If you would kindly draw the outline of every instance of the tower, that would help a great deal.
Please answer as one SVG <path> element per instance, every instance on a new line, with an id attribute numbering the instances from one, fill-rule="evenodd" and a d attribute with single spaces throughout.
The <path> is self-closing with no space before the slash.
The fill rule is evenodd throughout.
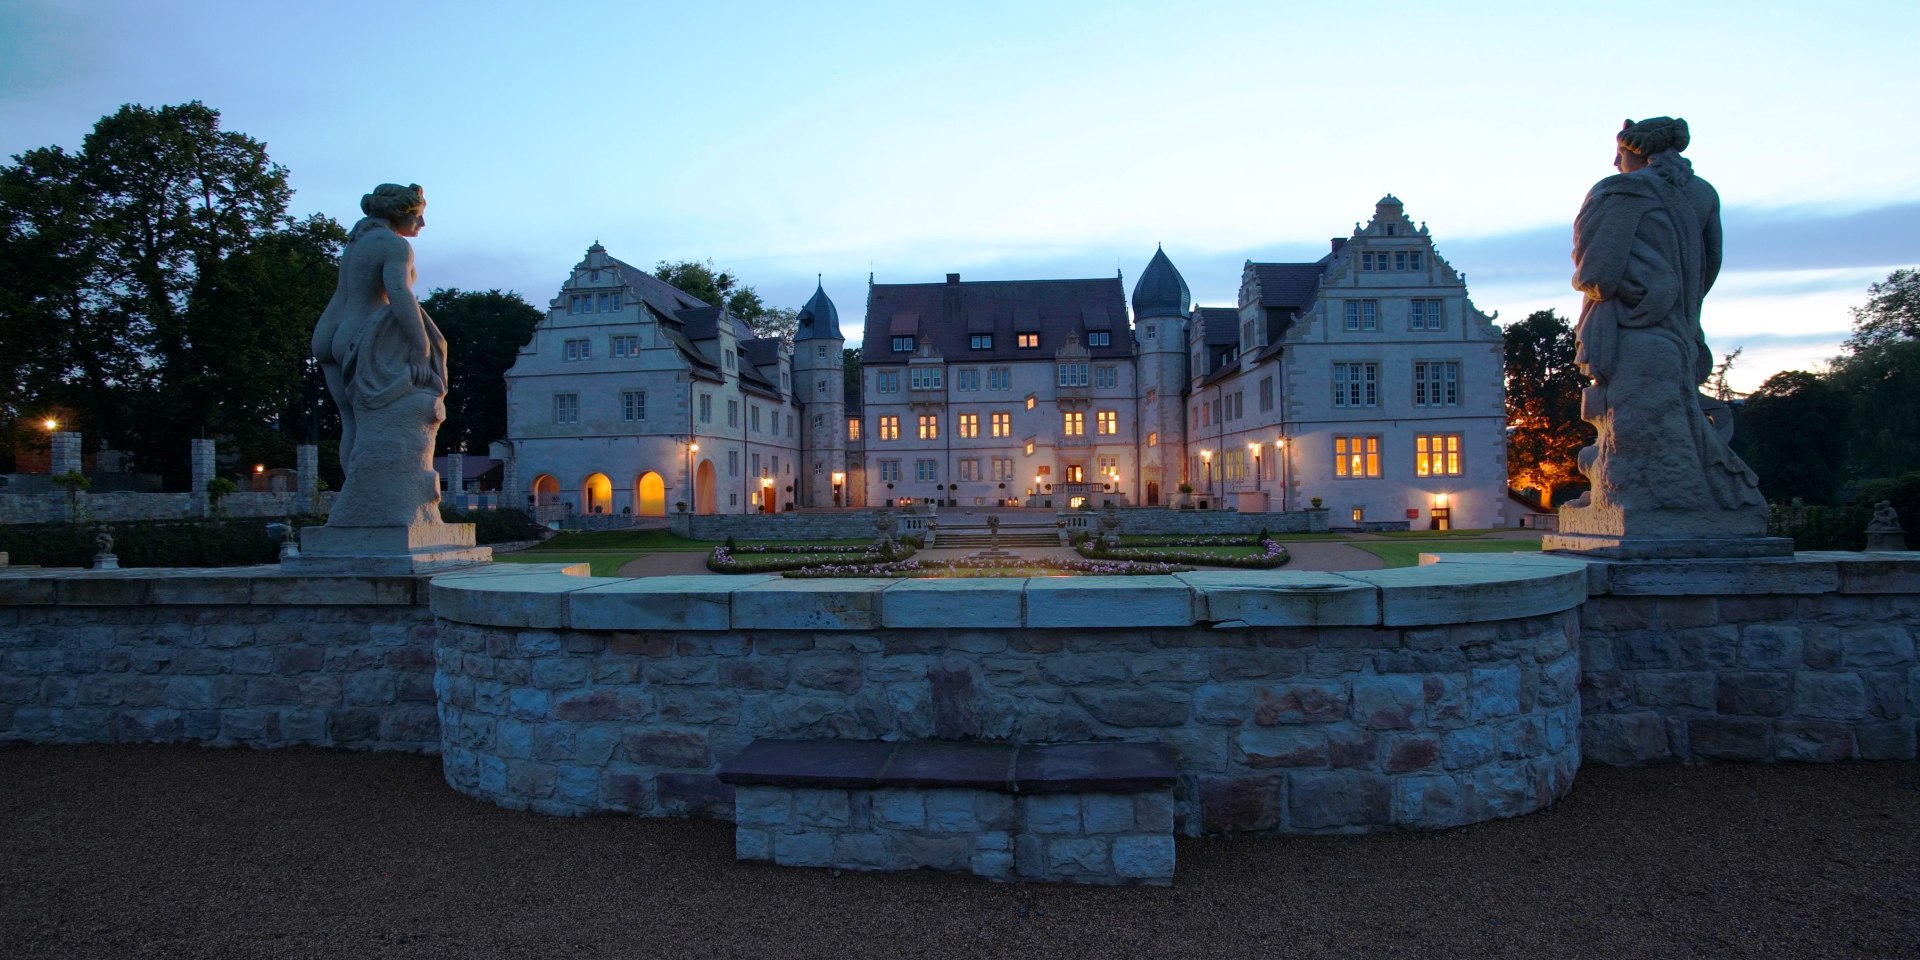
<path id="1" fill-rule="evenodd" d="M 1171 494 L 1182 480 L 1185 443 L 1185 414 L 1184 395 L 1187 385 L 1186 317 L 1192 300 L 1185 281 L 1161 248 L 1157 250 L 1134 287 L 1131 300 L 1138 360 L 1138 393 L 1140 400 L 1140 456 L 1143 502 L 1150 506 L 1172 502 Z"/>
<path id="2" fill-rule="evenodd" d="M 837 309 L 820 284 L 814 294 L 798 313 L 793 348 L 793 386 L 796 400 L 804 406 L 799 503 L 811 507 L 844 505 L 848 502 L 845 407 L 842 353 L 845 341 L 838 324 Z"/>

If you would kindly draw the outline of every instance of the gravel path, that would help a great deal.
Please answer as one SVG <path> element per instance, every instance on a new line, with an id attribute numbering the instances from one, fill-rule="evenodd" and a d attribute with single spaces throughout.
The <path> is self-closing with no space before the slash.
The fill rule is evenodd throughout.
<path id="1" fill-rule="evenodd" d="M 959 876 L 838 874 L 735 863 L 729 824 L 604 817 L 565 820 L 499 810 L 446 789 L 435 758 L 297 750 L 257 752 L 154 746 L 0 748 L 0 958 L 50 957 L 1159 957 L 1913 957 L 1920 954 L 1920 763 L 1584 770 L 1573 796 L 1550 812 L 1451 832 L 1342 839 L 1249 837 L 1181 841 L 1173 889 L 1088 889 L 997 885 Z"/>

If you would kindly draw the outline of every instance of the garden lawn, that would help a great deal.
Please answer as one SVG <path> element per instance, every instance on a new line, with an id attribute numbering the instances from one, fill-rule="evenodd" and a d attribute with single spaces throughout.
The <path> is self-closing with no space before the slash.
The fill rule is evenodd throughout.
<path id="1" fill-rule="evenodd" d="M 525 550 L 495 556 L 496 561 L 511 563 L 590 563 L 593 576 L 616 576 L 621 568 L 643 554 L 661 552 L 709 552 L 719 543 L 691 540 L 663 530 L 630 530 L 564 533 Z M 822 540 L 818 541 L 738 541 L 742 546 L 763 544 L 786 546 L 833 545 L 864 546 L 868 540 Z"/>
<path id="2" fill-rule="evenodd" d="M 1425 542 L 1358 541 L 1349 545 L 1380 557 L 1387 568 L 1417 566 L 1420 553 L 1486 553 L 1509 552 L 1540 552 L 1539 541 L 1527 539 L 1469 540 L 1440 540 Z"/>

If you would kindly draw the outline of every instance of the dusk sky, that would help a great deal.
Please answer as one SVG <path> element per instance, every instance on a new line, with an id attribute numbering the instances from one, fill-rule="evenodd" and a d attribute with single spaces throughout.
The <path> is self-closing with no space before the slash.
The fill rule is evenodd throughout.
<path id="1" fill-rule="evenodd" d="M 1868 284 L 1920 261 L 1920 74 L 1911 69 L 1920 3 L 1613 3 L 1576 14 L 1553 4 L 1346 5 L 1273 3 L 653 4 L 10 2 L 0 6 L 0 154 L 55 144 L 76 149 L 96 119 L 131 101 L 153 106 L 198 99 L 223 112 L 225 126 L 264 140 L 295 185 L 294 214 L 322 212 L 350 225 L 362 193 L 383 180 L 424 184 L 430 225 L 416 243 L 421 288 L 515 289 L 542 308 L 591 242 L 643 268 L 663 259 L 715 259 L 780 306 L 799 306 L 822 273 L 851 340 L 859 336 L 869 269 L 882 282 L 1124 275 L 1128 289 L 1161 242 L 1203 305 L 1232 305 L 1245 259 L 1315 260 L 1391 191 L 1466 276 L 1475 305 L 1507 322 L 1549 306 L 1571 317 L 1570 222 L 1587 187 L 1611 171 L 1612 135 L 1624 117 L 1684 116 L 1695 136 L 1687 155 L 1722 194 L 1728 258 L 1703 320 L 1716 352 L 1745 347 L 1733 383 L 1747 390 L 1778 369 L 1810 368 L 1836 353 Z"/>

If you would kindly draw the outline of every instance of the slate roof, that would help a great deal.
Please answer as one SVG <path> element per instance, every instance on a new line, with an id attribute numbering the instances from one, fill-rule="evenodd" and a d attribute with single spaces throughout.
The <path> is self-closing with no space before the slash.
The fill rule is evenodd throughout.
<path id="1" fill-rule="evenodd" d="M 797 314 L 798 325 L 794 337 L 796 342 L 818 338 L 840 340 L 845 339 L 840 330 L 837 308 L 824 291 L 823 284 L 817 284 L 816 292 Z"/>
<path id="2" fill-rule="evenodd" d="M 1191 304 L 1190 291 L 1183 278 L 1162 249 L 1158 249 L 1136 283 L 1131 302 L 1136 319 L 1155 317 L 1186 317 Z"/>
<path id="3" fill-rule="evenodd" d="M 1238 346 L 1240 327 L 1238 310 L 1234 308 L 1214 307 L 1200 307 L 1197 312 L 1203 325 L 1203 341 L 1210 346 Z"/>
<path id="4" fill-rule="evenodd" d="M 1260 306 L 1300 309 L 1314 300 L 1327 260 L 1312 263 L 1248 263 L 1260 283 Z"/>
<path id="5" fill-rule="evenodd" d="M 630 289 L 657 308 L 670 315 L 680 310 L 710 306 L 704 302 L 639 268 L 609 256 L 607 261 L 623 275 L 624 281 Z"/>
<path id="6" fill-rule="evenodd" d="M 916 346 L 930 342 L 949 362 L 1051 360 L 1055 351 L 1065 345 L 1070 332 L 1086 347 L 1088 329 L 1111 331 L 1109 346 L 1087 348 L 1094 358 L 1121 358 L 1133 356 L 1133 344 L 1121 280 L 1114 277 L 1096 279 L 985 281 L 912 284 L 870 284 L 862 355 L 868 364 L 902 362 L 910 355 L 891 350 L 891 336 L 916 336 Z M 1037 332 L 1042 335 L 1039 350 L 1016 348 L 1016 332 Z M 971 333 L 991 333 L 992 349 L 971 350 Z"/>

